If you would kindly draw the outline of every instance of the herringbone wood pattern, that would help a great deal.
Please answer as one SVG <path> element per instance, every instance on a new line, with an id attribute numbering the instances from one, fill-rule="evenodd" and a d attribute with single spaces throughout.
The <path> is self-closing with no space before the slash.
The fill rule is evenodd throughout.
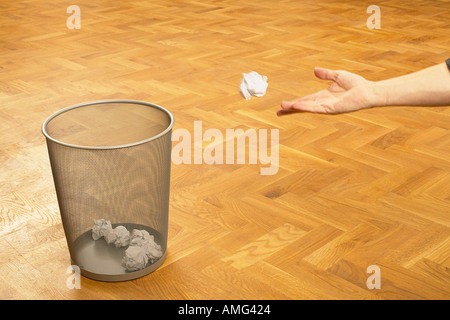
<path id="1" fill-rule="evenodd" d="M 301 113 L 278 118 L 275 114 L 281 100 L 293 99 L 324 88 L 328 85 L 315 79 L 312 72 L 314 66 L 348 70 L 375 80 L 401 75 L 441 62 L 450 56 L 450 1 L 376 1 L 381 10 L 381 30 L 369 30 L 366 25 L 368 1 L 258 1 L 253 4 L 236 0 L 128 1 L 54 1 L 28 0 L 0 4 L 0 178 L 1 182 L 0 223 L 0 299 L 136 299 L 450 299 L 450 107 L 386 107 L 333 116 Z M 63 107 L 86 101 L 117 98 L 143 100 L 166 106 L 176 116 L 175 128 L 193 129 L 193 122 L 201 119 L 204 129 L 280 129 L 280 168 L 276 175 L 260 176 L 259 165 L 172 165 L 168 258 L 161 268 L 146 277 L 124 283 L 104 283 L 82 278 L 81 290 L 69 290 L 66 286 L 70 261 L 61 223 L 45 143 L 39 128 L 46 117 Z M 266 96 L 245 101 L 238 92 L 241 74 L 253 70 L 268 76 L 269 86 Z M 68 30 L 66 8 L 73 3 L 81 8 L 81 30 Z M 367 266 L 378 265 L 381 271 L 381 289 L 367 289 Z"/>

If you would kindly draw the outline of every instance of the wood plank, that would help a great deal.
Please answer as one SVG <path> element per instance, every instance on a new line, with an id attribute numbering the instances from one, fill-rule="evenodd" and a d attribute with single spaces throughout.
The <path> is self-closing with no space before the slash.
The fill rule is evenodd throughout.
<path id="1" fill-rule="evenodd" d="M 329 82 L 316 79 L 312 70 L 316 66 L 350 71 L 375 81 L 410 73 L 449 59 L 450 1 L 380 1 L 381 29 L 368 30 L 366 1 L 274 1 L 262 0 L 254 3 L 232 0 L 130 1 L 117 2 L 77 0 L 81 13 L 81 29 L 67 29 L 67 5 L 40 0 L 10 2 L 0 10 L 0 184 L 0 299 L 404 299 L 449 299 L 450 235 L 450 107 L 396 107 L 374 108 L 341 115 L 298 113 L 282 117 L 275 116 L 281 100 L 291 100 L 329 87 Z M 279 129 L 279 168 L 275 175 L 260 175 L 262 164 L 172 164 L 167 259 L 154 273 L 128 282 L 108 283 L 81 277 L 81 290 L 69 289 L 66 284 L 71 263 L 58 206 L 45 140 L 40 127 L 46 118 L 63 107 L 104 98 L 142 100 L 166 107 L 176 117 L 173 130 L 186 129 L 193 138 L 194 121 L 202 121 L 203 131 L 216 128 L 224 135 L 227 129 Z M 73 138 L 90 124 L 108 143 L 127 142 L 152 133 L 154 114 L 134 114 L 134 125 L 122 127 L 116 116 L 99 109 L 95 114 L 74 116 L 63 128 L 61 138 Z M 238 89 L 243 73 L 253 70 L 269 77 L 266 96 L 244 100 Z M 381 289 L 367 289 L 367 266 L 378 265 L 381 271 Z M 131 113 L 120 113 L 119 120 L 131 119 Z M 202 152 L 208 147 L 211 141 L 201 141 Z M 105 125 L 114 126 L 107 134 Z M 213 143 L 226 143 L 226 137 Z M 116 138 L 115 132 L 125 131 Z"/>

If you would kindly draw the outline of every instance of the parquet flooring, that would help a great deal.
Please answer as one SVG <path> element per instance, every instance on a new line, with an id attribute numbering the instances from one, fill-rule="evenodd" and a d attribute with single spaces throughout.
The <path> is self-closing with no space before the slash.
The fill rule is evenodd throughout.
<path id="1" fill-rule="evenodd" d="M 412 72 L 450 58 L 450 1 L 294 1 L 290 0 L 246 2 L 232 0 L 128 1 L 54 1 L 28 0 L 0 3 L 0 299 L 450 299 L 450 107 L 396 107 L 376 108 L 338 115 L 299 113 L 278 118 L 276 114 L 280 101 L 292 99 L 320 90 L 329 85 L 314 78 L 313 66 L 349 70 L 375 81 Z M 165 106 L 175 115 L 175 129 L 185 128 L 193 133 L 194 121 L 202 121 L 203 129 L 279 129 L 279 171 L 273 175 L 260 175 L 260 164 L 172 164 L 168 250 L 166 262 L 154 273 L 133 281 L 108 283 L 81 278 L 81 290 L 66 288 L 70 260 L 58 208 L 45 141 L 39 129 L 46 117 L 64 107 L 87 101 L 116 98 L 142 100 Z M 239 92 L 241 74 L 253 70 L 268 76 L 269 87 L 266 96 L 244 100 Z M 381 29 L 368 30 L 366 8 L 373 3 L 381 8 Z M 81 8 L 81 29 L 68 29 L 66 8 L 73 3 Z M 367 289 L 368 266 L 380 267 L 381 289 Z"/>

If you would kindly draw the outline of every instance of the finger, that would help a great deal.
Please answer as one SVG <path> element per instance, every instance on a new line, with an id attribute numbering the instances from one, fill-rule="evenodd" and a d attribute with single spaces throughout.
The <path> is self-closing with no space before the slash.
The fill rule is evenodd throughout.
<path id="1" fill-rule="evenodd" d="M 294 105 L 300 105 L 300 107 L 302 103 L 308 103 L 306 102 L 315 103 L 322 96 L 326 90 L 321 90 L 321 91 L 296 99 L 295 99 L 291 101 L 282 101 L 281 104 L 282 109 L 286 110 L 290 110 L 294 108 Z"/>
<path id="2" fill-rule="evenodd" d="M 281 104 L 281 110 L 280 108 L 277 112 L 277 116 L 278 116 L 289 115 L 287 114 L 302 112 L 302 110 L 297 109 L 293 107 L 295 102 L 293 101 L 282 101 Z"/>
<path id="3" fill-rule="evenodd" d="M 325 103 L 319 103 L 315 101 L 301 101 L 297 102 L 293 102 L 292 109 L 316 113 L 333 113 L 333 106 Z"/>
<path id="4" fill-rule="evenodd" d="M 282 109 L 287 111 L 288 110 L 292 109 L 292 108 L 294 101 L 282 101 L 281 104 L 280 103 Z"/>
<path id="5" fill-rule="evenodd" d="M 277 111 L 277 115 L 280 116 L 297 112 L 302 112 L 323 113 L 336 113 L 335 109 L 333 105 L 328 103 L 319 103 L 315 100 L 301 101 L 282 101 L 281 105 L 281 109 Z"/>
<path id="6" fill-rule="evenodd" d="M 325 80 L 329 80 L 336 81 L 338 77 L 339 73 L 338 71 L 328 69 L 324 68 L 316 67 L 314 69 L 314 74 L 320 79 Z"/>
<path id="7" fill-rule="evenodd" d="M 323 95 L 326 90 L 322 90 L 317 92 L 295 99 L 291 101 L 283 101 L 282 104 L 283 105 L 290 107 L 293 103 L 297 102 L 308 101 L 315 101 Z"/>

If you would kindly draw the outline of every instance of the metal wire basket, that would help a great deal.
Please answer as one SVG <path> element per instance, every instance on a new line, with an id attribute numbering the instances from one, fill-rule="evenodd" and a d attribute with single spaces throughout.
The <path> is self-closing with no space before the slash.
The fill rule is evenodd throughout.
<path id="1" fill-rule="evenodd" d="M 171 155 L 171 136 L 174 119 L 171 113 L 163 107 L 149 103 L 131 100 L 101 100 L 75 105 L 64 109 L 52 115 L 43 123 L 42 131 L 46 139 L 49 156 L 61 217 L 72 263 L 79 267 L 82 275 L 93 279 L 105 281 L 123 281 L 137 278 L 156 270 L 164 261 L 167 248 Z M 139 270 L 129 271 L 123 265 L 123 258 L 127 247 L 117 247 L 108 243 L 105 239 L 94 240 L 92 233 L 93 221 L 103 219 L 111 222 L 112 229 L 120 225 L 131 232 L 135 229 L 147 231 L 161 248 L 162 254 L 158 259 L 151 259 Z"/>

